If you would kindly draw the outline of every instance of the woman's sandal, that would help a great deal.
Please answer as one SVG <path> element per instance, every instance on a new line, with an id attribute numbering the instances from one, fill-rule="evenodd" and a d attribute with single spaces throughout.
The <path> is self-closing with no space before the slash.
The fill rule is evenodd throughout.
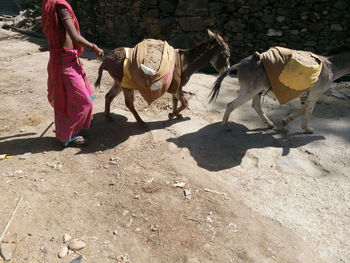
<path id="1" fill-rule="evenodd" d="M 86 145 L 87 141 L 86 140 L 83 136 L 77 136 L 71 143 L 72 145 L 79 146 Z"/>

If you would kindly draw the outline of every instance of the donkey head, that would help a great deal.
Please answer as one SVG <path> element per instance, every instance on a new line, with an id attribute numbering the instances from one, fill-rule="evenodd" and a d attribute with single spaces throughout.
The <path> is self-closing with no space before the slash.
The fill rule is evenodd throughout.
<path id="1" fill-rule="evenodd" d="M 337 46 L 330 49 L 327 54 L 327 59 L 331 62 L 332 68 L 332 73 L 330 72 L 328 73 L 333 75 L 333 79 L 335 80 L 346 75 L 350 74 L 350 45 L 346 44 L 342 44 Z"/>
<path id="2" fill-rule="evenodd" d="M 229 60 L 230 56 L 230 50 L 228 45 L 222 37 L 217 33 L 213 33 L 212 31 L 208 30 L 209 40 L 210 46 L 216 51 L 213 57 L 210 62 L 210 64 L 214 67 L 217 72 L 222 73 L 227 70 L 230 66 Z"/>

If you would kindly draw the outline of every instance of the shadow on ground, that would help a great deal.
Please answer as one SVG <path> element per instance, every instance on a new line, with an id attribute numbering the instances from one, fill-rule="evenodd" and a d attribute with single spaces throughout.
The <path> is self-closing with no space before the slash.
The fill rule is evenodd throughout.
<path id="1" fill-rule="evenodd" d="M 88 144 L 80 148 L 81 150 L 76 154 L 84 154 L 107 150 L 116 147 L 120 144 L 128 140 L 130 136 L 139 135 L 150 131 L 151 126 L 152 130 L 159 129 L 163 129 L 177 122 L 190 120 L 188 118 L 160 121 L 148 122 L 146 126 L 141 126 L 135 122 L 129 122 L 125 116 L 112 114 L 114 121 L 108 121 L 105 117 L 103 113 L 95 113 L 93 122 L 89 131 Z M 12 156 L 21 155 L 28 152 L 35 154 L 47 151 L 62 151 L 64 148 L 60 142 L 54 137 L 38 137 L 39 135 L 32 133 L 26 134 L 17 134 L 4 137 L 0 137 L 0 154 L 7 154 Z M 37 137 L 27 137 L 35 135 Z"/>
<path id="2" fill-rule="evenodd" d="M 172 142 L 180 148 L 187 148 L 199 166 L 210 171 L 218 171 L 234 167 L 240 164 L 247 150 L 255 148 L 274 147 L 283 149 L 282 155 L 287 155 L 291 148 L 296 148 L 318 140 L 325 140 L 323 136 L 317 135 L 295 134 L 286 139 L 275 137 L 280 136 L 273 131 L 262 129 L 250 130 L 243 125 L 235 123 L 230 123 L 233 132 L 225 132 L 219 123 L 215 123 L 206 126 L 195 132 L 186 134 L 176 138 L 170 138 L 166 141 Z"/>

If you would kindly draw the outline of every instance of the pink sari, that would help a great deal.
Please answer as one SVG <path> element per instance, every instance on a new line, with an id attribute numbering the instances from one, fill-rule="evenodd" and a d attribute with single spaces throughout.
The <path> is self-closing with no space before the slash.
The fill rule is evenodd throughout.
<path id="1" fill-rule="evenodd" d="M 56 137 L 66 145 L 73 140 L 75 136 L 79 134 L 80 130 L 89 128 L 92 118 L 92 113 L 93 109 L 92 98 L 93 91 L 84 71 L 83 66 L 79 59 L 83 51 L 81 46 L 75 45 L 75 50 L 70 50 L 63 48 L 63 41 L 60 31 L 60 26 L 58 17 L 56 11 L 56 7 L 58 4 L 66 6 L 70 13 L 76 28 L 79 33 L 80 31 L 78 22 L 70 5 L 64 0 L 42 0 L 42 25 L 43 31 L 48 39 L 50 50 L 50 59 L 48 65 L 48 99 L 50 103 L 54 108 L 55 115 Z"/>

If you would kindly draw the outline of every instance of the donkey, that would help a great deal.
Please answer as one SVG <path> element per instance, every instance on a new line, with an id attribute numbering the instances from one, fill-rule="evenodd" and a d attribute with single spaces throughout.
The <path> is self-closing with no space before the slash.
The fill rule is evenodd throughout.
<path id="1" fill-rule="evenodd" d="M 222 123 L 224 130 L 231 131 L 227 122 L 232 111 L 241 106 L 252 98 L 252 106 L 262 120 L 269 128 L 273 128 L 274 124 L 262 110 L 263 98 L 270 90 L 270 85 L 262 61 L 253 54 L 243 59 L 238 63 L 232 66 L 218 77 L 214 84 L 211 94 L 210 102 L 215 101 L 219 93 L 222 81 L 231 71 L 238 70 L 238 79 L 240 87 L 239 92 L 239 96 L 227 104 Z M 283 127 L 298 117 L 303 115 L 302 129 L 307 133 L 313 134 L 313 130 L 309 125 L 309 120 L 314 108 L 315 104 L 323 93 L 327 90 L 331 88 L 331 84 L 337 79 L 350 73 L 350 46 L 342 46 L 330 50 L 326 56 L 317 55 L 322 63 L 322 68 L 317 82 L 310 88 L 306 90 L 299 96 L 301 104 L 300 110 L 274 123 L 278 128 Z"/>
<path id="2" fill-rule="evenodd" d="M 217 33 L 208 30 L 208 40 L 202 42 L 191 49 L 179 49 L 175 50 L 179 53 L 179 62 L 175 66 L 180 67 L 181 73 L 181 78 L 179 88 L 174 91 L 167 91 L 172 93 L 172 97 L 173 111 L 168 116 L 170 120 L 175 117 L 182 118 L 180 112 L 186 108 L 188 104 L 184 96 L 182 87 L 186 85 L 189 80 L 191 75 L 207 64 L 209 63 L 213 66 L 215 70 L 221 73 L 228 69 L 230 66 L 229 62 L 230 50 L 224 39 Z M 145 124 L 135 109 L 134 104 L 134 90 L 121 87 L 121 83 L 123 78 L 123 63 L 126 56 L 124 48 L 117 48 L 110 52 L 99 68 L 98 77 L 95 84 L 97 88 L 100 84 L 103 70 L 106 70 L 114 80 L 114 83 L 109 91 L 105 96 L 105 113 L 106 117 L 111 118 L 110 113 L 110 105 L 113 99 L 123 90 L 126 105 L 133 115 L 139 124 Z M 179 100 L 180 102 L 180 107 L 177 107 Z"/>

